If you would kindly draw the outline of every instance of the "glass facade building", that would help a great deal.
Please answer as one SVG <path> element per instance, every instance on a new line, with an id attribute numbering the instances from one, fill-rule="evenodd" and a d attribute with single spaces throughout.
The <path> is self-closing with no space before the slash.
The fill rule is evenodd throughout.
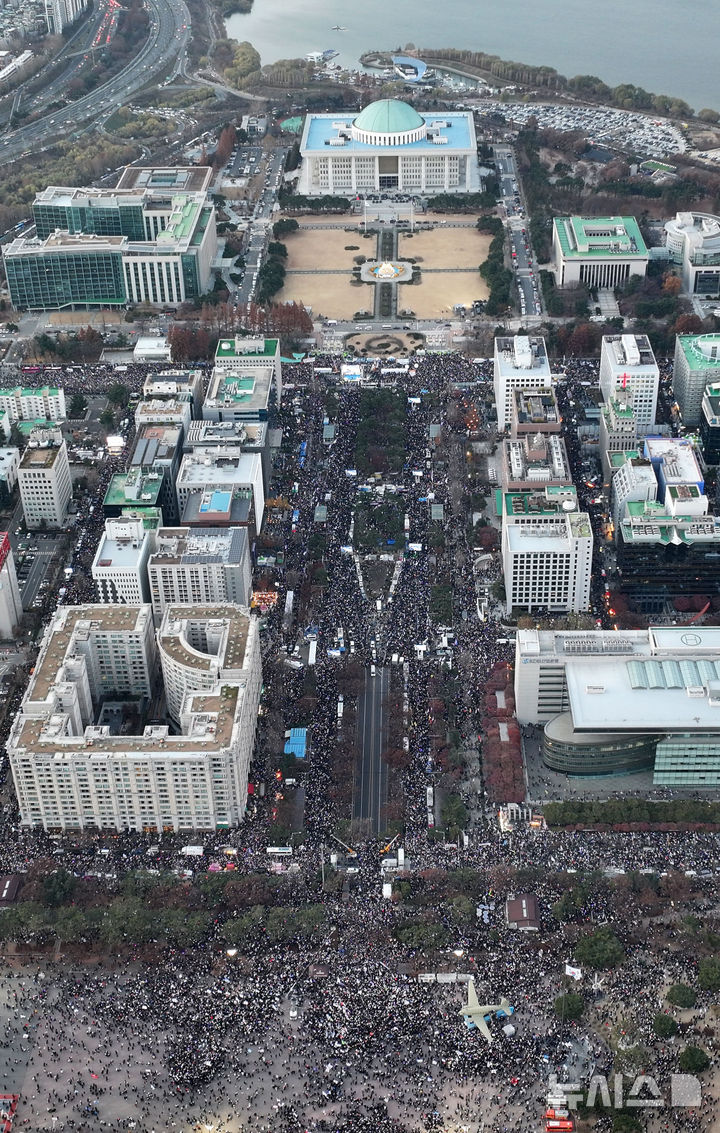
<path id="1" fill-rule="evenodd" d="M 115 306 L 124 304 L 126 300 L 121 251 L 48 251 L 42 256 L 34 255 L 5 257 L 5 267 L 8 285 L 14 306 L 20 309 L 40 310 L 60 308 L 78 304 L 94 306 Z"/>
<path id="2" fill-rule="evenodd" d="M 573 727 L 572 714 L 567 712 L 553 718 L 545 726 L 542 744 L 542 758 L 546 766 L 555 771 L 570 775 L 595 776 L 628 774 L 651 769 L 653 765 L 658 737 L 654 735 L 635 735 L 604 733 L 597 734 L 576 732 Z"/>

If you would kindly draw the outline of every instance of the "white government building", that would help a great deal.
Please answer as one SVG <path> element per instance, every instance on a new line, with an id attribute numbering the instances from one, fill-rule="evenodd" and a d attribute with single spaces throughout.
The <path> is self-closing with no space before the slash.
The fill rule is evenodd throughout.
<path id="1" fill-rule="evenodd" d="M 481 189 L 473 116 L 471 112 L 439 112 L 422 116 L 411 105 L 396 99 L 384 99 L 369 104 L 358 114 L 309 114 L 306 118 L 300 146 L 302 162 L 299 190 L 304 195 L 333 194 L 343 195 L 390 190 L 435 195 L 445 192 L 472 192 Z"/>
<path id="2" fill-rule="evenodd" d="M 570 216 L 553 219 L 553 259 L 557 286 L 565 287 L 574 283 L 583 283 L 590 288 L 611 289 L 622 286 L 631 275 L 645 276 L 649 259 L 648 251 L 635 218 L 630 216 L 588 218 Z"/>
<path id="3" fill-rule="evenodd" d="M 6 744 L 23 826 L 56 830 L 111 829 L 161 832 L 165 830 L 214 830 L 239 824 L 245 812 L 249 763 L 253 749 L 262 679 L 257 624 L 246 609 L 231 605 L 170 607 L 156 642 L 150 605 L 59 607 L 44 636 L 37 662 Z M 138 734 L 126 733 L 126 711 L 134 702 L 140 715 L 148 711 L 159 691 L 160 671 L 175 728 L 151 722 Z"/>

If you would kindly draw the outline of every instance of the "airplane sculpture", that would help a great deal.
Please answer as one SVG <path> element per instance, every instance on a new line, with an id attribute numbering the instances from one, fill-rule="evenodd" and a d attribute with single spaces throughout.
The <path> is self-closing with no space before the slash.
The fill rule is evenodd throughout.
<path id="1" fill-rule="evenodd" d="M 470 980 L 468 984 L 468 1003 L 460 1009 L 459 1014 L 464 1017 L 465 1024 L 470 1029 L 478 1029 L 488 1044 L 492 1043 L 492 1037 L 488 1025 L 488 1021 L 493 1014 L 499 1016 L 509 1016 L 514 1013 L 514 1009 L 505 997 L 501 998 L 500 1004 L 491 1004 L 479 1005 L 474 980 Z"/>

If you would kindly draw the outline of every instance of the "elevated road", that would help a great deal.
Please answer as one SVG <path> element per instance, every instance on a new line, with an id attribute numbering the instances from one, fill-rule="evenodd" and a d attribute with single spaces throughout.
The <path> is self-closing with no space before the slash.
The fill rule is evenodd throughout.
<path id="1" fill-rule="evenodd" d="M 56 144 L 60 138 L 80 133 L 97 119 L 106 117 L 137 91 L 150 82 L 157 73 L 166 68 L 185 53 L 190 34 L 190 14 L 184 0 L 146 0 L 150 21 L 148 38 L 134 59 L 115 76 L 88 94 L 28 125 L 5 135 L 0 142 L 0 166 Z"/>

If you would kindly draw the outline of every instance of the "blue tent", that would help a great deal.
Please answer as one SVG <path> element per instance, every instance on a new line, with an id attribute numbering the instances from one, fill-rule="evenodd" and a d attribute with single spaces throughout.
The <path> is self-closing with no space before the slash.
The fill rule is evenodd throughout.
<path id="1" fill-rule="evenodd" d="M 290 738 L 285 742 L 284 753 L 292 755 L 299 759 L 306 759 L 306 754 L 307 732 L 307 728 L 294 728 L 290 730 Z"/>

